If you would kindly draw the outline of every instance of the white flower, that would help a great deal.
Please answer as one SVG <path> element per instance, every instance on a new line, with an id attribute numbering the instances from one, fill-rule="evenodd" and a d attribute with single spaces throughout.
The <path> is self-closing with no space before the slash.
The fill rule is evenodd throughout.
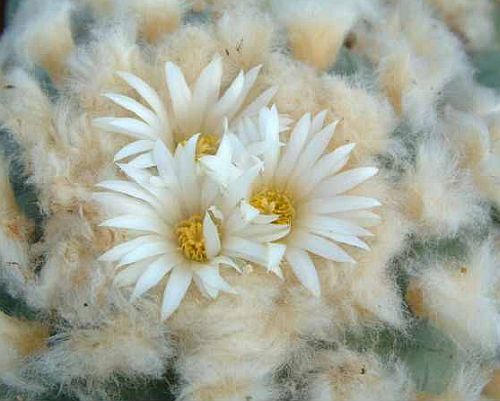
<path id="1" fill-rule="evenodd" d="M 159 174 L 154 176 L 147 170 L 124 164 L 119 165 L 130 180 L 103 181 L 97 186 L 112 191 L 96 193 L 95 197 L 102 205 L 104 210 L 117 216 L 105 221 L 103 226 L 126 230 L 135 238 L 114 247 L 101 257 L 102 261 L 117 262 L 117 267 L 124 268 L 117 274 L 116 281 L 123 286 L 135 283 L 132 297 L 136 298 L 158 284 L 169 271 L 170 276 L 164 292 L 161 318 L 166 319 L 177 308 L 193 279 L 203 295 L 215 298 L 220 291 L 233 292 L 232 287 L 219 275 L 219 265 L 228 265 L 237 269 L 241 262 L 246 261 L 265 266 L 272 271 L 279 265 L 284 252 L 284 245 L 271 243 L 288 234 L 288 227 L 271 224 L 278 216 L 264 216 L 244 200 L 250 195 L 251 186 L 261 167 L 257 164 L 229 183 L 222 194 L 218 185 L 206 175 L 201 175 L 196 161 L 196 146 L 200 136 L 194 135 L 183 145 L 178 146 L 174 156 L 160 140 L 156 141 L 153 150 L 153 158 Z M 227 151 L 226 143 L 220 146 Z"/>
<path id="2" fill-rule="evenodd" d="M 217 57 L 205 67 L 190 89 L 180 68 L 170 61 L 165 64 L 166 83 L 170 94 L 170 105 L 166 106 L 156 91 L 139 77 L 127 72 L 117 73 L 128 85 L 134 89 L 144 102 L 140 102 L 130 97 L 115 93 L 106 93 L 105 96 L 123 108 L 133 113 L 138 118 L 126 117 L 102 117 L 94 120 L 95 125 L 103 130 L 126 135 L 137 140 L 124 147 L 115 155 L 115 162 L 129 157 L 140 155 L 131 162 L 137 167 L 152 167 L 153 163 L 151 151 L 156 140 L 161 139 L 172 152 L 178 144 L 188 140 L 193 134 L 200 134 L 197 146 L 197 155 L 212 154 L 217 150 L 223 131 L 224 121 L 228 120 L 230 125 L 235 123 L 243 117 L 255 115 L 260 108 L 267 105 L 275 93 L 276 88 L 269 88 L 248 104 L 248 95 L 256 80 L 261 67 L 257 66 L 246 73 L 241 71 L 221 97 L 220 91 L 223 69 L 221 57 Z"/>
<path id="3" fill-rule="evenodd" d="M 291 226 L 289 235 L 280 241 L 286 245 L 285 259 L 301 283 L 317 297 L 320 293 L 320 285 L 314 261 L 317 257 L 337 262 L 354 263 L 354 261 L 338 243 L 369 250 L 368 245 L 359 238 L 372 235 L 363 225 L 368 226 L 379 218 L 368 210 L 380 206 L 379 202 L 372 198 L 344 194 L 377 173 L 377 169 L 372 167 L 362 167 L 340 172 L 347 163 L 349 156 L 355 145 L 351 144 L 339 147 L 332 152 L 325 152 L 334 133 L 337 122 L 324 126 L 325 111 L 312 118 L 308 113 L 300 119 L 291 132 L 288 141 L 285 146 L 280 140 L 278 111 L 274 107 L 261 109 L 257 123 L 248 120 L 237 128 L 237 134 L 242 148 L 247 143 L 260 143 L 259 147 L 253 149 L 251 153 L 260 155 L 264 166 L 263 171 L 253 184 L 249 203 L 263 213 L 280 216 L 273 224 Z M 214 167 L 211 172 L 214 177 L 218 174 Z M 202 163 L 206 156 L 201 158 Z"/>

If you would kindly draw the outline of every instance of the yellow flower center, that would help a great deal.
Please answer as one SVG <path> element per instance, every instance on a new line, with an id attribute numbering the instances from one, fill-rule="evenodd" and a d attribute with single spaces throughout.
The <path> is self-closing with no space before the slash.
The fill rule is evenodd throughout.
<path id="1" fill-rule="evenodd" d="M 185 257 L 191 261 L 200 262 L 206 262 L 208 258 L 207 257 L 203 232 L 203 218 L 199 215 L 194 215 L 189 218 L 177 224 L 175 230 L 178 240 L 179 247 Z"/>
<path id="2" fill-rule="evenodd" d="M 197 143 L 196 150 L 196 157 L 199 158 L 205 155 L 213 155 L 217 153 L 218 147 L 220 143 L 220 137 L 216 135 L 208 134 L 202 134 L 199 138 Z"/>
<path id="3" fill-rule="evenodd" d="M 253 195 L 250 201 L 250 204 L 259 210 L 262 214 L 274 214 L 280 217 L 272 223 L 274 224 L 291 225 L 296 213 L 289 194 L 283 191 L 271 188 L 264 188 Z"/>
<path id="4" fill-rule="evenodd" d="M 220 137 L 216 135 L 210 134 L 201 134 L 198 139 L 196 146 L 196 160 L 199 160 L 202 156 L 209 155 L 213 155 L 217 152 L 220 142 Z M 181 145 L 185 145 L 188 140 L 186 139 L 180 142 Z"/>

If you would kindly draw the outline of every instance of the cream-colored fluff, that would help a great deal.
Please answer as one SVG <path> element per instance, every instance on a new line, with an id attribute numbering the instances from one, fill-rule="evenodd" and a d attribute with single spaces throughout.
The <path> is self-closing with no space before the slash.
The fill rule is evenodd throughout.
<path id="1" fill-rule="evenodd" d="M 180 1 L 176 0 L 156 0 L 140 1 L 133 0 L 131 1 L 114 1 L 117 12 L 131 12 L 138 21 L 139 31 L 139 36 L 143 39 L 149 42 L 158 42 L 167 34 L 176 30 L 180 24 L 182 16 L 182 5 Z"/>
<path id="2" fill-rule="evenodd" d="M 500 377 L 498 369 L 495 369 L 491 375 L 487 384 L 484 388 L 483 390 L 483 394 L 486 398 L 487 400 L 491 399 L 495 399 L 499 397 L 500 393 Z"/>
<path id="3" fill-rule="evenodd" d="M 323 77 L 320 84 L 322 96 L 321 107 L 329 111 L 333 119 L 341 119 L 332 142 L 336 147 L 350 143 L 356 143 L 353 161 L 365 161 L 376 155 L 381 154 L 391 146 L 392 141 L 391 134 L 396 127 L 397 121 L 393 110 L 385 98 L 371 93 L 360 84 L 347 82 L 339 77 L 333 76 Z M 359 118 L 362 114 L 363 118 Z"/>
<path id="4" fill-rule="evenodd" d="M 318 357 L 318 367 L 311 388 L 310 400 L 325 401 L 332 401 L 340 399 L 347 400 L 373 401 L 381 399 L 388 400 L 411 400 L 413 395 L 413 386 L 406 370 L 399 362 L 387 367 L 376 355 L 369 353 L 360 354 L 347 349 L 320 353 Z"/>
<path id="5" fill-rule="evenodd" d="M 24 375 L 29 375 L 34 371 L 38 371 L 44 385 L 48 381 L 63 387 L 68 387 L 70 393 L 81 398 L 88 399 L 105 398 L 113 394 L 117 390 L 113 379 L 117 374 L 132 380 L 157 379 L 165 372 L 168 361 L 171 355 L 171 350 L 165 329 L 157 322 L 146 322 L 142 317 L 132 310 L 127 311 L 122 309 L 120 313 L 115 314 L 112 319 L 94 320 L 94 327 L 85 327 L 63 330 L 56 336 L 51 337 L 51 344 L 45 353 L 30 362 L 29 369 Z"/>
<path id="6" fill-rule="evenodd" d="M 481 206 L 481 200 L 474 188 L 472 177 L 467 170 L 460 171 L 458 155 L 454 155 L 447 147 L 446 142 L 439 140 L 431 140 L 423 143 L 417 151 L 415 168 L 409 171 L 403 182 L 403 188 L 405 199 L 403 203 L 404 213 L 417 227 L 423 235 L 453 236 L 457 234 L 459 229 L 464 226 L 473 226 L 484 224 L 487 219 L 487 210 Z"/>
<path id="7" fill-rule="evenodd" d="M 220 44 L 220 53 L 225 55 L 239 68 L 249 69 L 254 66 L 262 63 L 266 60 L 273 45 L 276 40 L 273 36 L 274 30 L 274 22 L 266 15 L 258 12 L 244 13 L 241 11 L 226 12 L 217 22 L 216 29 Z"/>
<path id="8" fill-rule="evenodd" d="M 500 172 L 499 168 L 500 164 L 500 144 L 498 136 L 499 118 L 496 113 L 483 117 L 479 115 L 458 112 L 450 108 L 446 112 L 445 118 L 446 130 L 450 141 L 456 146 L 462 157 L 461 163 L 472 172 L 474 182 L 485 198 L 487 198 L 498 205 L 500 201 L 500 193 L 499 182 Z"/>
<path id="9" fill-rule="evenodd" d="M 499 332 L 499 319 L 494 292 L 497 284 L 498 276 L 494 269 L 498 263 L 497 257 L 490 241 L 470 251 L 470 255 L 463 263 L 450 265 L 436 264 L 425 268 L 411 283 L 412 291 L 418 292 L 418 297 L 413 297 L 410 303 L 414 305 L 419 316 L 428 319 L 460 345 L 465 350 L 473 348 L 493 355 L 500 341 Z"/>
<path id="10" fill-rule="evenodd" d="M 486 48 L 493 43 L 495 30 L 493 22 L 490 18 L 491 13 L 494 12 L 493 2 L 489 0 L 461 0 L 457 1 L 443 0 L 428 0 L 441 14 L 448 25 L 454 31 L 465 41 L 466 46 L 472 50 L 481 50 Z"/>
<path id="11" fill-rule="evenodd" d="M 32 228 L 29 222 L 23 215 L 16 201 L 12 187 L 9 178 L 9 163 L 2 157 L 0 159 L 0 191 L 2 194 L 2 201 L 0 204 L 0 229 L 1 241 L 0 241 L 2 252 L 0 253 L 2 262 L 2 266 L 5 270 L 9 266 L 15 265 L 26 269 L 28 264 L 26 242 L 30 234 Z"/>
<path id="12" fill-rule="evenodd" d="M 475 83 L 465 48 L 479 49 L 489 41 L 491 19 L 486 16 L 486 2 L 456 2 L 412 0 L 366 1 L 314 1 L 220 0 L 187 2 L 172 0 L 56 0 L 27 0 L 0 43 L 0 121 L 6 133 L 21 149 L 16 156 L 36 191 L 43 220 L 28 222 L 17 205 L 9 181 L 7 163 L 0 164 L 0 276 L 9 292 L 41 316 L 42 324 L 0 315 L 0 378 L 12 391 L 43 399 L 46 388 L 55 387 L 82 400 L 109 399 L 121 380 L 163 380 L 167 368 L 175 369 L 174 389 L 179 400 L 194 401 L 358 400 L 427 400 L 476 399 L 487 380 L 489 361 L 497 347 L 498 249 L 494 239 L 478 245 L 486 236 L 494 237 L 492 209 L 500 200 L 497 177 L 500 125 L 497 95 Z M 329 262 L 315 256 L 322 293 L 318 298 L 308 292 L 285 263 L 282 278 L 253 263 L 240 263 L 241 273 L 221 267 L 221 275 L 239 294 L 222 294 L 210 301 L 192 285 L 178 309 L 164 324 L 160 320 L 160 303 L 165 280 L 138 300 L 130 301 L 131 288 L 120 289 L 113 280 L 119 267 L 99 259 L 103 253 L 133 237 L 134 231 L 100 226 L 107 213 L 93 198 L 97 182 L 126 178 L 114 162 L 115 153 L 134 139 L 108 132 L 93 121 L 98 117 L 153 119 L 147 109 L 156 99 L 126 83 L 117 73 L 123 71 L 134 74 L 157 92 L 167 115 L 173 122 L 173 104 L 204 104 L 202 95 L 216 82 L 205 80 L 195 88 L 199 75 L 213 60 L 214 77 L 221 65 L 219 99 L 244 84 L 240 74 L 262 66 L 240 108 L 247 106 L 269 87 L 276 91 L 266 106 L 277 108 L 280 136 L 273 144 L 289 144 L 290 130 L 304 114 L 311 113 L 318 126 L 340 120 L 330 142 L 320 145 L 329 151 L 356 142 L 346 168 L 377 166 L 379 175 L 348 191 L 347 196 L 374 197 L 382 204 L 371 212 L 340 216 L 367 228 L 373 236 L 360 229 L 364 243 L 341 236 L 340 250 L 350 253 L 357 264 Z M 390 332 L 396 338 L 418 344 L 414 322 L 424 318 L 477 358 L 471 363 L 462 355 L 460 367 L 450 366 L 454 379 L 443 394 L 432 394 L 413 383 L 411 361 L 390 355 L 398 349 L 384 349 L 380 356 L 366 344 L 352 340 L 352 334 L 373 338 Z M 173 91 L 166 82 L 166 62 L 176 65 L 198 102 L 185 102 L 188 93 L 178 73 Z M 433 249 L 448 241 L 460 241 L 469 253 L 462 263 L 446 249 Z M 13 337 L 36 347 L 26 352 L 11 346 Z M 121 94 L 122 107 L 102 95 Z M 28 236 L 35 222 L 42 238 Z M 252 148 L 253 156 L 262 157 L 258 145 Z M 129 202 L 115 206 L 126 212 Z M 200 132 L 216 136 L 223 132 Z"/>
<path id="13" fill-rule="evenodd" d="M 482 401 L 481 391 L 487 380 L 488 374 L 487 370 L 478 365 L 473 359 L 466 364 L 461 365 L 453 376 L 446 389 L 440 394 L 434 394 L 422 392 L 418 394 L 416 400 L 419 401 L 462 401 L 475 400 Z"/>
<path id="14" fill-rule="evenodd" d="M 445 86 L 455 78 L 468 73 L 469 68 L 462 49 L 457 39 L 445 28 L 441 22 L 432 17 L 430 10 L 419 0 L 397 2 L 393 8 L 388 8 L 384 17 L 385 23 L 376 28 L 380 31 L 374 35 L 371 30 L 363 31 L 359 36 L 359 46 L 373 61 L 379 72 L 378 79 L 396 110 L 412 123 L 418 129 L 430 127 L 436 124 L 437 116 L 436 107 Z"/>
<path id="15" fill-rule="evenodd" d="M 304 0 L 291 2 L 277 0 L 272 2 L 274 12 L 285 27 L 290 49 L 294 57 L 322 71 L 326 71 L 333 66 L 338 52 L 351 28 L 369 7 L 369 3 L 364 1 L 335 1 L 337 2 Z"/>
<path id="16" fill-rule="evenodd" d="M 59 84 L 66 74 L 66 62 L 69 55 L 74 49 L 74 45 L 71 28 L 71 16 L 75 4 L 69 0 L 59 0 L 52 2 L 48 6 L 45 1 L 31 0 L 24 3 L 15 18 L 14 29 L 9 33 L 12 37 L 12 49 L 19 54 L 22 60 L 29 64 L 34 64 L 44 69 L 53 81 Z M 52 27 L 47 30 L 47 26 Z"/>
<path id="17" fill-rule="evenodd" d="M 49 332 L 47 327 L 35 322 L 22 321 L 18 319 L 8 316 L 4 313 L 0 313 L 0 349 L 1 353 L 0 364 L 0 376 L 2 380 L 15 386 L 22 382 L 19 376 L 19 371 L 21 370 L 24 359 L 41 352 L 45 349 Z"/>
<path id="18" fill-rule="evenodd" d="M 199 401 L 244 399 L 248 397 L 267 400 L 265 385 L 276 368 L 277 369 L 299 334 L 290 330 L 294 328 L 287 319 L 290 316 L 281 314 L 285 301 L 280 294 L 282 283 L 269 273 L 248 270 L 241 276 L 226 276 L 240 295 L 221 295 L 216 303 L 207 302 L 192 290 L 186 304 L 174 315 L 170 326 L 174 335 L 179 341 L 181 359 L 176 362 L 179 370 L 187 382 L 187 386 L 181 391 L 181 399 Z"/>

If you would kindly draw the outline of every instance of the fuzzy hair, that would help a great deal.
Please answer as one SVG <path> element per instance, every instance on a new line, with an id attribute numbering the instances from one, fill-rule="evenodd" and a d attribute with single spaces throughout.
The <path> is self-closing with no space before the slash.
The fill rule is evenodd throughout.
<path id="1" fill-rule="evenodd" d="M 373 401 L 381 399 L 388 400 L 413 400 L 413 385 L 405 368 L 400 362 L 386 364 L 374 354 L 366 353 L 360 354 L 347 349 L 340 349 L 336 351 L 326 351 L 321 353 L 318 358 L 318 367 L 311 388 L 310 400 L 329 401 L 340 399 L 352 401 Z"/>
<path id="2" fill-rule="evenodd" d="M 500 149 L 499 96 L 475 83 L 466 49 L 481 49 L 490 39 L 492 22 L 486 1 L 404 0 L 347 1 L 181 0 L 26 0 L 0 43 L 0 120 L 4 132 L 21 150 L 15 156 L 36 193 L 42 220 L 30 222 L 17 204 L 9 178 L 8 162 L 0 159 L 0 279 L 11 295 L 25 303 L 37 321 L 27 321 L 0 313 L 0 380 L 16 395 L 42 399 L 54 387 L 83 401 L 118 397 L 122 384 L 164 380 L 167 370 L 176 371 L 176 398 L 183 401 L 298 400 L 325 401 L 426 400 L 477 399 L 488 378 L 489 364 L 498 346 L 498 230 L 489 214 L 500 204 L 498 173 Z M 321 297 L 311 296 L 284 263 L 284 281 L 257 266 L 245 265 L 242 274 L 222 269 L 221 274 L 240 294 L 223 294 L 211 302 L 191 287 L 180 307 L 165 324 L 160 321 L 161 288 L 155 288 L 134 303 L 129 300 L 131 289 L 117 286 L 114 266 L 98 259 L 105 251 L 129 238 L 125 231 L 99 226 L 110 211 L 93 201 L 96 182 L 121 177 L 112 156 L 130 140 L 97 128 L 91 121 L 100 116 L 130 117 L 130 113 L 104 98 L 103 93 L 121 93 L 139 101 L 139 96 L 118 77 L 117 71 L 131 72 L 150 84 L 170 109 L 170 96 L 165 83 L 165 61 L 177 63 L 189 86 L 216 56 L 223 62 L 222 94 L 241 71 L 263 66 L 247 100 L 248 104 L 270 86 L 277 90 L 272 102 L 289 121 L 326 110 L 326 122 L 340 121 L 328 150 L 349 143 L 357 143 L 347 168 L 377 165 L 378 176 L 350 191 L 349 195 L 375 197 L 382 206 L 358 219 L 375 235 L 365 238 L 370 250 L 348 248 L 356 265 L 316 260 L 321 284 Z M 431 395 L 414 385 L 409 362 L 392 355 L 380 355 L 363 344 L 346 344 L 351 335 L 371 335 L 389 331 L 402 338 L 415 336 L 413 322 L 426 319 L 471 355 L 462 355 L 460 367 L 450 366 L 454 378 L 443 393 Z M 418 243 L 439 244 L 448 240 L 463 244 L 464 258 L 418 250 Z M 42 233 L 38 239 L 30 236 L 33 224 Z M 487 391 L 498 389 L 493 378 Z M 352 72 L 340 68 L 352 62 Z"/>
<path id="3" fill-rule="evenodd" d="M 496 291 L 498 279 L 498 275 L 495 269 L 498 264 L 497 255 L 493 243 L 489 239 L 487 242 L 470 250 L 469 255 L 465 261 L 461 264 L 427 266 L 412 279 L 409 289 L 411 295 L 410 306 L 419 317 L 428 319 L 449 336 L 463 349 L 477 349 L 490 355 L 494 354 L 499 345 L 499 317 L 497 308 Z"/>
<path id="4" fill-rule="evenodd" d="M 300 0 L 295 2 L 276 1 L 272 3 L 274 13 L 285 28 L 289 46 L 294 57 L 322 71 L 327 71 L 332 67 L 348 33 L 351 28 L 370 8 L 369 2 L 363 1 L 339 1 L 335 2 L 323 1 Z"/>
<path id="5" fill-rule="evenodd" d="M 491 13 L 494 12 L 492 2 L 488 0 L 461 0 L 457 1 L 443 0 L 427 0 L 431 5 L 435 7 L 449 26 L 455 32 L 464 40 L 465 44 L 469 49 L 477 51 L 485 49 L 493 43 L 495 32 L 495 28 L 490 17 Z"/>
<path id="6" fill-rule="evenodd" d="M 471 175 L 467 170 L 460 170 L 458 156 L 450 151 L 445 141 L 434 139 L 423 142 L 417 150 L 415 167 L 409 171 L 404 180 L 404 189 L 406 198 L 404 202 L 406 215 L 423 235 L 434 236 L 455 236 L 463 226 L 477 227 L 488 222 L 488 210 L 481 204 L 481 199 L 475 191 Z"/>

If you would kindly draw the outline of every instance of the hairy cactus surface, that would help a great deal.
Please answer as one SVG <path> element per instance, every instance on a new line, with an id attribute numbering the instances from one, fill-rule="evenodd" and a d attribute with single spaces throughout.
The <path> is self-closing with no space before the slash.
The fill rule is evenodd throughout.
<path id="1" fill-rule="evenodd" d="M 0 400 L 324 401 L 483 401 L 500 399 L 500 93 L 500 69 L 491 67 L 499 58 L 496 23 L 500 5 L 492 0 L 25 0 L 9 3 L 9 24 L 0 41 Z"/>

